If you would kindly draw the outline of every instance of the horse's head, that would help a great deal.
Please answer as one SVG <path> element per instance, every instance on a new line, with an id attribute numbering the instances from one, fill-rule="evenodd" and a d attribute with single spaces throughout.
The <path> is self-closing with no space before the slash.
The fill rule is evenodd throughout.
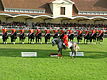
<path id="1" fill-rule="evenodd" d="M 53 46 L 58 43 L 58 39 L 56 38 L 52 40 L 52 46 Z"/>

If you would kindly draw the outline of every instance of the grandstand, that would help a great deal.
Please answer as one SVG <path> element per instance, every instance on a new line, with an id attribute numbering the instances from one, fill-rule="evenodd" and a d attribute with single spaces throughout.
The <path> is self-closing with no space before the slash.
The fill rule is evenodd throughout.
<path id="1" fill-rule="evenodd" d="M 91 28 L 93 29 L 98 28 L 102 30 L 106 30 L 107 24 L 107 7 L 106 5 L 107 1 L 103 0 L 41 0 L 43 1 L 35 0 L 7 0 L 0 0 L 0 28 L 8 28 L 25 29 L 32 29 L 30 28 L 37 29 L 72 29 L 72 27 L 78 29 L 82 29 L 86 28 L 87 29 Z"/>

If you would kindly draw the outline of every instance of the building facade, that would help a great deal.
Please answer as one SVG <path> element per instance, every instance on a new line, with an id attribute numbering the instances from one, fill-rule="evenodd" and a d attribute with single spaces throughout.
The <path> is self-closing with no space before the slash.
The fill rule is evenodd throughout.
<path id="1" fill-rule="evenodd" d="M 38 22 L 51 23 L 76 23 L 97 24 L 101 23 L 103 24 L 107 24 L 107 1 L 105 0 L 0 0 L 0 18 L 1 22 L 14 22 L 12 21 L 21 22 L 25 22 L 30 24 L 30 23 L 34 22 L 34 23 Z"/>

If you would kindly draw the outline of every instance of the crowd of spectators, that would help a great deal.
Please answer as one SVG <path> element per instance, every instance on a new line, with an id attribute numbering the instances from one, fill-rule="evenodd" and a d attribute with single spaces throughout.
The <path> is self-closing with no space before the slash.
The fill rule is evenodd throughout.
<path id="1" fill-rule="evenodd" d="M 45 27 L 51 29 L 52 27 L 52 29 L 56 28 L 61 29 L 69 29 L 67 28 L 75 29 L 79 29 L 83 30 L 90 29 L 106 29 L 107 27 L 107 25 L 103 24 L 82 24 L 72 23 L 68 23 L 64 24 L 66 23 L 62 24 L 48 23 L 38 23 L 34 24 L 33 22 L 32 27 L 34 28 L 32 29 Z"/>
<path id="2" fill-rule="evenodd" d="M 21 22 L 13 22 L 9 23 L 3 22 L 0 21 L 0 26 L 2 26 L 2 28 L 20 28 L 18 29 L 22 28 L 29 27 L 27 23 Z"/>
<path id="3" fill-rule="evenodd" d="M 105 28 L 106 30 L 107 26 L 106 24 L 84 24 L 70 23 L 65 23 L 61 24 L 55 23 L 33 23 L 30 25 L 26 24 L 28 23 L 22 22 L 13 22 L 9 23 L 3 22 L 0 21 L 0 26 L 2 26 L 2 28 L 11 28 L 24 29 L 32 29 L 30 28 L 34 29 L 43 28 L 43 26 L 46 30 L 46 28 L 49 29 L 55 29 L 53 28 L 62 29 L 66 29 L 70 28 L 77 29 L 88 29 L 93 28 L 91 29 L 100 28 Z"/>
<path id="4" fill-rule="evenodd" d="M 70 27 L 93 27 L 97 28 L 102 27 L 107 27 L 107 25 L 101 24 L 83 24 L 71 23 L 58 24 L 52 23 L 38 23 L 34 24 L 35 23 L 31 24 L 34 26 L 32 27 L 65 27 L 63 28 Z"/>

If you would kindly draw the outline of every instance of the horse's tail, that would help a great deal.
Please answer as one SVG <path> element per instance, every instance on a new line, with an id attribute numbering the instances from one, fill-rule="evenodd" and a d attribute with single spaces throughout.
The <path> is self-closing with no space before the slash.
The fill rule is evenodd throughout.
<path id="1" fill-rule="evenodd" d="M 77 43 L 76 48 L 78 51 L 80 48 Z"/>
<path id="2" fill-rule="evenodd" d="M 75 43 L 74 45 L 75 47 L 75 51 L 77 51 L 81 48 L 78 46 L 79 45 Z"/>

